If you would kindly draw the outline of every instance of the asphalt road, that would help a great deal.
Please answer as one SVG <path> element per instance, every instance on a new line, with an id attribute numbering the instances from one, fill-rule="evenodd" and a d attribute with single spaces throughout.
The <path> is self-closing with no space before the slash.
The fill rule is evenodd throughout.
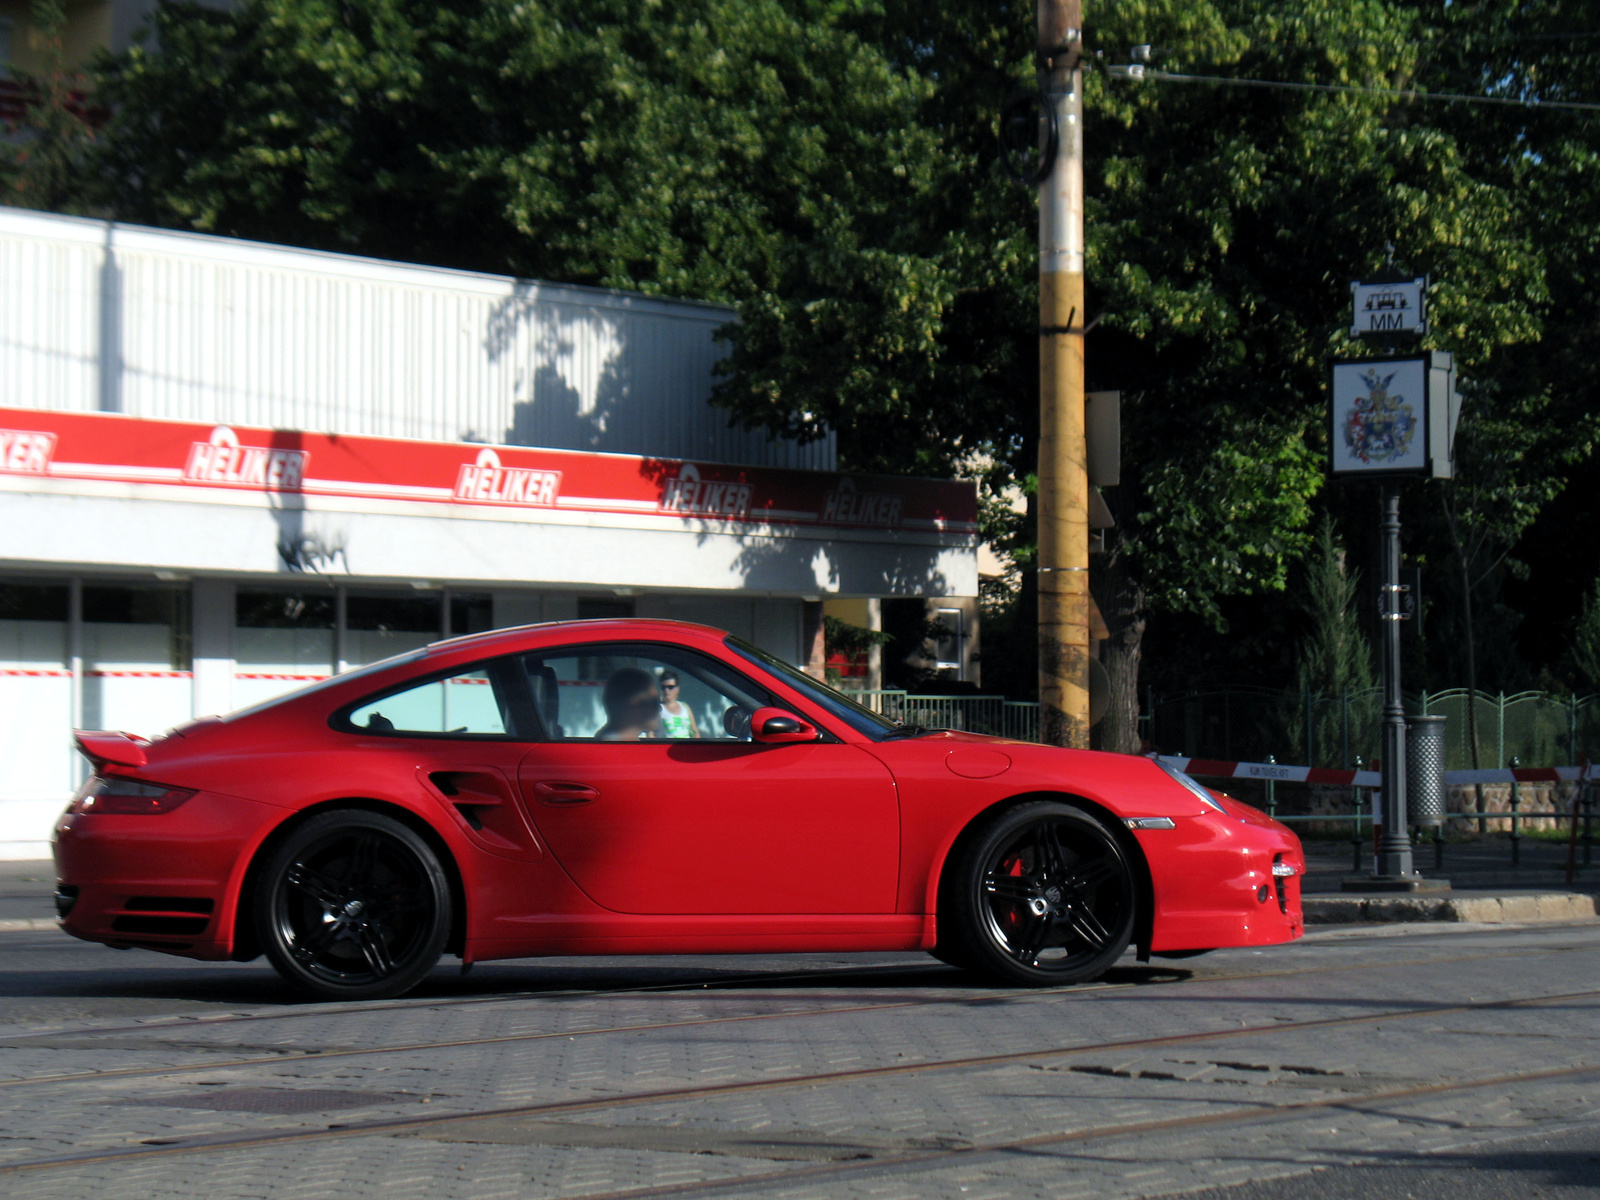
<path id="1" fill-rule="evenodd" d="M 0 933 L 0 1196 L 65 1198 L 542 1197 L 1136 1197 L 1199 1193 L 1216 1200 L 1364 1197 L 1466 1200 L 1492 1196 L 1600 1196 L 1600 925 L 1534 929 L 1322 931 L 1295 946 L 1142 966 L 1127 959 L 1100 985 L 1036 993 L 987 986 L 919 955 L 528 961 L 437 973 L 414 998 L 362 1007 L 297 1003 L 260 964 L 204 964 L 84 945 L 53 932 Z"/>

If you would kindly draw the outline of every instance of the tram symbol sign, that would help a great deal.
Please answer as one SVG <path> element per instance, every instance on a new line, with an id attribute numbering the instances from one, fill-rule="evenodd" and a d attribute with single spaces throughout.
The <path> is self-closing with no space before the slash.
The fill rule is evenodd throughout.
<path id="1" fill-rule="evenodd" d="M 1384 337 L 1399 334 L 1422 334 L 1426 332 L 1426 294 L 1427 280 L 1425 276 L 1406 281 L 1373 282 L 1355 281 L 1350 284 L 1353 297 L 1353 315 L 1350 333 L 1354 337 Z"/>

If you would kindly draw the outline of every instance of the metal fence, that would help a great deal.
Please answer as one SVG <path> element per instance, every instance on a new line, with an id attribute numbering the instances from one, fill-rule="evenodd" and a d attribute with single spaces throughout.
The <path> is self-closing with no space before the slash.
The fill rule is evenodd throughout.
<path id="1" fill-rule="evenodd" d="M 1318 767 L 1347 768 L 1372 761 L 1380 752 L 1381 693 L 1375 689 L 1338 696 L 1238 686 L 1149 698 L 1141 722 L 1147 743 L 1164 753 L 1226 761 L 1274 761 Z M 1569 765 L 1600 759 L 1600 694 L 1575 698 L 1532 691 L 1510 694 L 1477 693 L 1478 767 L 1506 767 L 1514 756 L 1523 767 Z M 849 689 L 846 694 L 895 721 L 1038 741 L 1038 704 L 982 695 L 917 695 L 896 689 L 870 690 Z M 1407 713 L 1446 715 L 1446 770 L 1472 769 L 1467 689 L 1406 694 Z"/>
<path id="2" fill-rule="evenodd" d="M 1229 761 L 1264 761 L 1269 754 L 1277 761 L 1311 766 L 1348 768 L 1377 757 L 1380 745 L 1381 693 L 1375 689 L 1335 696 L 1241 686 L 1149 698 L 1142 719 L 1146 739 L 1162 752 Z M 1531 691 L 1512 694 L 1477 693 L 1478 767 L 1505 767 L 1514 756 L 1525 766 L 1569 765 L 1600 754 L 1600 695 L 1569 697 Z M 1466 688 L 1406 694 L 1407 713 L 1446 715 L 1446 769 L 1473 768 Z"/>
<path id="3" fill-rule="evenodd" d="M 1534 865 L 1565 867 L 1566 884 L 1573 885 L 1580 871 L 1588 873 L 1594 865 L 1595 828 L 1600 786 L 1594 783 L 1547 785 L 1543 797 L 1524 795 L 1527 786 L 1514 783 L 1499 790 L 1509 793 L 1485 813 L 1467 809 L 1443 814 L 1443 820 L 1431 830 L 1412 826 L 1414 848 L 1419 866 L 1431 855 L 1433 869 L 1445 869 L 1447 844 L 1461 835 L 1492 833 L 1507 835 L 1500 850 L 1478 838 L 1479 850 L 1456 862 L 1470 873 L 1500 866 L 1524 867 L 1523 843 L 1531 836 L 1547 844 L 1554 836 L 1556 854 L 1537 856 Z M 1270 783 L 1248 799 L 1276 819 L 1291 825 L 1301 834 L 1348 836 L 1353 873 L 1362 872 L 1364 855 L 1376 853 L 1371 791 L 1366 788 L 1274 786 Z M 1462 855 L 1459 846 L 1450 853 Z"/>
<path id="4" fill-rule="evenodd" d="M 1038 741 L 1038 707 L 1037 703 L 1010 701 L 998 696 L 966 695 L 914 695 L 902 690 L 847 690 L 845 694 L 888 718 L 902 723 L 961 730 L 1027 741 Z"/>

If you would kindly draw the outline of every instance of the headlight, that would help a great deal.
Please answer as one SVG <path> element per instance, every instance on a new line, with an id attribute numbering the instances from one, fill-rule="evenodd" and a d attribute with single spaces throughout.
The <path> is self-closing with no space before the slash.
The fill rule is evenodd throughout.
<path id="1" fill-rule="evenodd" d="M 1152 760 L 1175 781 L 1187 790 L 1206 806 L 1225 815 L 1229 815 L 1226 810 L 1210 793 L 1188 774 L 1157 759 Z"/>

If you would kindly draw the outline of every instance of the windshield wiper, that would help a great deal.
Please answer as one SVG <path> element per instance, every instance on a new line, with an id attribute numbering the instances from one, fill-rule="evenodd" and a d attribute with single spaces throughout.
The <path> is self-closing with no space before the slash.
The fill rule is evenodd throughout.
<path id="1" fill-rule="evenodd" d="M 940 728 L 914 724 L 905 724 L 896 726 L 883 734 L 880 740 L 887 740 L 917 737 L 936 732 L 940 732 Z"/>

